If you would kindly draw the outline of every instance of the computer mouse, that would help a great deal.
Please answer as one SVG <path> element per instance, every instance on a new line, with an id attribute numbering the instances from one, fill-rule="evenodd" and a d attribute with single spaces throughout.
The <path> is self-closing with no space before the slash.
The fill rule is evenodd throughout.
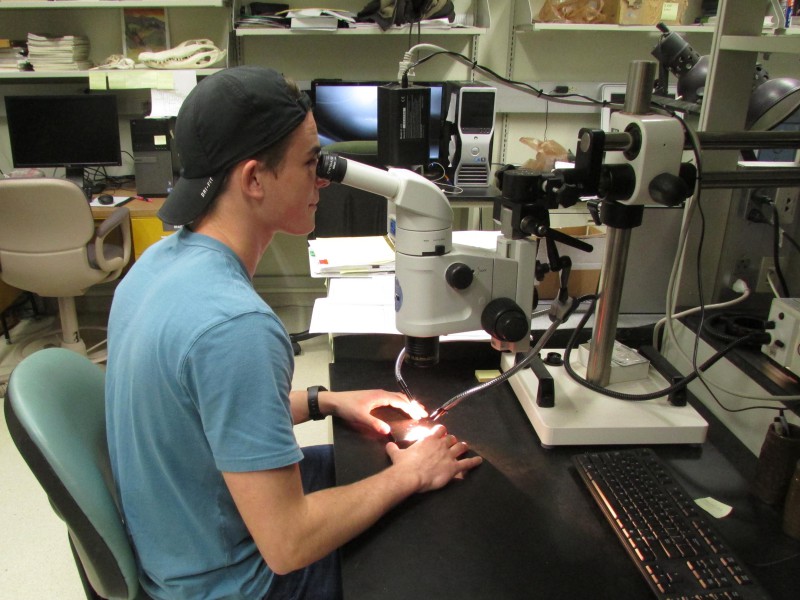
<path id="1" fill-rule="evenodd" d="M 106 205 L 110 205 L 114 203 L 114 197 L 108 194 L 103 194 L 97 197 L 97 199 L 100 204 Z"/>

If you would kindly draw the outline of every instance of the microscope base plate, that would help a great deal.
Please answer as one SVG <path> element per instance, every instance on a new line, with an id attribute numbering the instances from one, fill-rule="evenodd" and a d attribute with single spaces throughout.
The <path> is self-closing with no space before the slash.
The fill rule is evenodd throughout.
<path id="1" fill-rule="evenodd" d="M 563 446 L 650 444 L 703 444 L 709 424 L 689 405 L 680 407 L 669 404 L 666 397 L 645 401 L 624 401 L 594 392 L 574 381 L 562 367 L 548 367 L 555 384 L 555 406 L 550 408 L 539 407 L 536 402 L 538 380 L 531 369 L 527 368 L 512 376 L 509 382 L 544 447 Z M 609 385 L 610 390 L 632 394 L 643 394 L 666 388 L 667 382 L 651 367 L 648 379 Z M 501 368 L 505 371 L 513 366 L 514 354 L 506 353 L 501 358 Z M 575 372 L 584 377 L 586 369 L 576 359 L 571 364 Z"/>

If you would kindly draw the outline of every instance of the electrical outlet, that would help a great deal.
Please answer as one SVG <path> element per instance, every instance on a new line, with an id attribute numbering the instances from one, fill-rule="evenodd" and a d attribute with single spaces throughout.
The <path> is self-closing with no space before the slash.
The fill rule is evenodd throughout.
<path id="1" fill-rule="evenodd" d="M 779 224 L 783 226 L 788 226 L 793 224 L 795 220 L 798 208 L 798 197 L 800 194 L 800 189 L 796 188 L 778 188 L 776 191 L 775 202 L 775 206 L 778 217 Z"/>
<path id="2" fill-rule="evenodd" d="M 771 292 L 772 290 L 768 277 L 771 272 L 774 272 L 774 261 L 772 257 L 763 257 L 761 263 L 755 288 L 755 293 L 762 293 Z"/>
<path id="3" fill-rule="evenodd" d="M 772 199 L 761 194 L 752 193 L 747 196 L 745 201 L 741 205 L 743 209 L 742 217 L 748 221 L 755 223 L 764 223 L 768 221 L 771 210 L 769 203 Z"/>

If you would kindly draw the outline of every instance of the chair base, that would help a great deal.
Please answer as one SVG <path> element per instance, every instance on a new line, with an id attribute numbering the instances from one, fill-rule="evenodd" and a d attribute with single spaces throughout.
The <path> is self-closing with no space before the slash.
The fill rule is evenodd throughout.
<path id="1" fill-rule="evenodd" d="M 20 355 L 20 360 L 39 350 L 46 348 L 59 347 L 65 348 L 73 351 L 79 354 L 87 355 L 87 350 L 85 342 L 81 339 L 77 342 L 68 343 L 63 340 L 58 332 L 53 332 L 40 337 L 33 339 L 28 338 L 21 341 L 17 346 L 15 354 Z"/>
<path id="2" fill-rule="evenodd" d="M 104 363 L 108 355 L 105 349 L 96 350 L 92 347 L 87 351 L 86 344 L 82 336 L 77 342 L 65 342 L 62 338 L 58 321 L 58 317 L 45 317 L 41 318 L 24 319 L 12 329 L 12 344 L 0 344 L 0 383 L 6 382 L 13 368 L 25 358 L 35 352 L 46 348 L 57 347 L 65 348 L 86 356 L 95 363 Z"/>

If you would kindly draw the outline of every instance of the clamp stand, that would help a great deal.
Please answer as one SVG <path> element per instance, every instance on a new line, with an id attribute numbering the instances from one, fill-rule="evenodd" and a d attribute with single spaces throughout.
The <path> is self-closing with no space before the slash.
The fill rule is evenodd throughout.
<path id="1" fill-rule="evenodd" d="M 565 445 L 650 444 L 702 444 L 705 440 L 708 424 L 691 406 L 678 403 L 668 396 L 646 401 L 629 401 L 617 399 L 589 389 L 574 380 L 563 366 L 540 361 L 510 377 L 510 384 L 544 447 Z M 587 366 L 583 366 L 577 358 L 578 352 L 572 353 L 570 363 L 573 371 L 590 382 L 613 391 L 636 395 L 650 394 L 666 388 L 671 384 L 651 365 L 645 379 L 609 384 L 619 305 L 631 230 L 641 224 L 643 207 L 611 203 L 602 203 L 597 212 L 599 223 L 607 225 L 607 241 L 598 290 L 598 304 Z M 514 356 L 503 354 L 500 367 L 505 371 L 514 365 Z M 562 290 L 567 286 L 562 278 Z"/>
<path id="2" fill-rule="evenodd" d="M 544 446 L 571 445 L 681 443 L 699 444 L 705 441 L 708 424 L 691 406 L 672 404 L 667 396 L 645 401 L 621 400 L 593 391 L 574 380 L 563 367 L 538 363 L 535 369 L 524 369 L 510 378 L 511 385 Z M 573 187 L 580 178 L 580 196 L 596 195 L 604 199 L 592 209 L 597 223 L 607 225 L 606 252 L 602 263 L 598 292 L 597 308 L 587 366 L 580 365 L 575 352 L 569 363 L 573 371 L 594 385 L 613 391 L 636 395 L 650 394 L 669 387 L 669 383 L 651 366 L 645 379 L 609 385 L 620 300 L 632 229 L 641 224 L 643 209 L 642 203 L 621 204 L 618 200 L 631 198 L 637 189 L 635 177 L 628 165 L 618 164 L 605 169 L 598 169 L 604 151 L 620 148 L 630 155 L 647 151 L 644 147 L 614 147 L 622 141 L 618 134 L 584 130 L 581 134 L 575 169 L 564 182 Z M 635 63 L 629 77 L 625 113 L 638 114 L 647 110 L 654 77 L 653 63 Z M 500 368 L 507 370 L 513 365 L 514 357 L 503 355 Z"/>

